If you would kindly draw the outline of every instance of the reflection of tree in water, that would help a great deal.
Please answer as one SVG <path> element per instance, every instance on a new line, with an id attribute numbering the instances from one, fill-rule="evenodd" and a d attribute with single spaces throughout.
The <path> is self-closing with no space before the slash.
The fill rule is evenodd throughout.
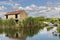
<path id="1" fill-rule="evenodd" d="M 60 38 L 60 33 L 56 33 L 52 32 L 53 35 Z"/>
<path id="2" fill-rule="evenodd" d="M 58 26 L 56 30 L 57 31 L 52 32 L 53 35 L 59 37 L 60 39 L 60 26 Z"/>
<path id="3" fill-rule="evenodd" d="M 26 28 L 16 29 L 5 29 L 6 36 L 13 38 L 19 38 L 26 39 L 27 36 L 30 36 L 31 37 L 39 32 L 39 30 L 43 29 L 44 28 L 36 27 L 24 27 Z"/>
<path id="4" fill-rule="evenodd" d="M 20 31 L 17 29 L 5 29 L 6 36 L 14 39 L 16 38 L 22 40 L 26 40 L 26 36 L 21 35 Z"/>
<path id="5" fill-rule="evenodd" d="M 31 36 L 33 36 L 39 32 L 39 30 L 43 29 L 44 28 L 36 27 L 26 27 L 22 29 L 24 35 L 25 34 L 27 36 L 33 37 Z"/>
<path id="6" fill-rule="evenodd" d="M 38 33 L 39 31 L 40 30 L 44 28 L 45 27 L 23 27 L 25 28 L 14 29 L 8 28 L 10 29 L 4 29 L 4 33 L 5 32 L 7 37 L 16 38 L 24 40 L 26 40 L 27 35 L 28 36 L 31 37 Z M 3 33 L 3 28 L 1 31 L 0 29 L 0 33 Z"/>
<path id="7" fill-rule="evenodd" d="M 3 29 L 0 29 L 0 34 L 1 34 L 5 31 Z"/>
<path id="8" fill-rule="evenodd" d="M 47 30 L 48 31 L 52 30 L 54 27 L 48 27 Z"/>

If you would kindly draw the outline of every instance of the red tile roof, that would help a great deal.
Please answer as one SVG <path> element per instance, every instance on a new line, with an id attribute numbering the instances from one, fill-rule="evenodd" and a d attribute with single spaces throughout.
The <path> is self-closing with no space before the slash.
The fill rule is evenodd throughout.
<path id="1" fill-rule="evenodd" d="M 20 14 L 26 10 L 17 10 L 19 11 L 7 12 L 6 15 L 11 15 Z"/>

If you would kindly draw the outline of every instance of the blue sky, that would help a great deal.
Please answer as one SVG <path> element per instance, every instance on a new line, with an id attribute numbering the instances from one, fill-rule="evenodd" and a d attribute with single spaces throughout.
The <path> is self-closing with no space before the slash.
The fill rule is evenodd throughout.
<path id="1" fill-rule="evenodd" d="M 34 4 L 38 6 L 42 6 L 43 4 L 43 6 L 47 4 L 47 2 L 52 2 L 56 3 L 60 2 L 60 0 L 12 0 L 14 2 L 19 4 L 24 7 L 29 5 Z M 10 0 L 0 0 L 1 2 L 6 1 L 8 1 L 9 3 Z"/>
<path id="2" fill-rule="evenodd" d="M 29 6 L 33 4 L 38 6 L 47 6 L 47 4 L 49 4 L 51 1 L 52 3 L 60 3 L 60 0 L 0 0 L 0 6 L 4 6 L 4 7 L 9 8 L 9 12 L 10 10 L 17 10 L 12 8 L 11 4 L 15 5 L 15 4 L 19 4 L 19 6 L 21 6 L 21 7 L 26 7 L 26 6 Z M 9 2 L 10 2 L 10 5 L 9 5 Z M 5 10 L 5 11 L 8 11 L 8 10 Z M 5 4 L 3 4 L 5 2 Z M 6 3 L 8 3 L 6 4 Z M 7 5 L 8 4 L 8 5 Z"/>
<path id="3" fill-rule="evenodd" d="M 45 16 L 49 17 L 53 16 L 51 17 L 55 16 L 53 17 L 59 17 L 60 15 L 59 16 L 60 9 L 60 0 L 0 0 L 0 17 L 2 17 L 2 15 L 6 13 L 6 12 L 19 10 L 23 9 L 27 11 L 27 13 L 31 16 Z M 57 14 L 58 16 L 56 16 Z M 52 15 L 52 13 L 53 13 L 53 14 Z M 55 14 L 54 15 L 54 13 L 55 13 Z"/>

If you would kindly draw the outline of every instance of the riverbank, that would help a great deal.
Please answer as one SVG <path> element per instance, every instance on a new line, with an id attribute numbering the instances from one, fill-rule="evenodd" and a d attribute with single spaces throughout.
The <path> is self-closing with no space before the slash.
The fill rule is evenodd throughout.
<path id="1" fill-rule="evenodd" d="M 21 27 L 28 28 L 26 27 L 31 28 L 37 27 L 40 28 L 44 28 L 46 26 L 51 26 L 53 23 L 54 25 L 53 26 L 58 26 L 56 27 L 60 26 L 60 18 L 50 18 L 38 17 L 30 17 L 26 19 L 21 21 L 19 20 L 16 24 L 16 21 L 15 20 L 11 18 L 12 19 L 1 19 L 0 17 L 0 29 L 3 28 L 3 29 L 7 28 L 5 29 L 10 28 L 23 28 Z M 45 22 L 45 23 L 44 24 L 44 22 Z"/>

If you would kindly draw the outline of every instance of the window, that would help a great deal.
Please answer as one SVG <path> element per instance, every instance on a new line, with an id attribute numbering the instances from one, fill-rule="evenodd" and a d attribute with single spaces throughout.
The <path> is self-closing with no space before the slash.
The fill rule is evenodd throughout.
<path id="1" fill-rule="evenodd" d="M 6 19 L 8 19 L 8 15 L 6 15 Z"/>
<path id="2" fill-rule="evenodd" d="M 15 14 L 15 18 L 18 18 L 18 14 Z"/>

